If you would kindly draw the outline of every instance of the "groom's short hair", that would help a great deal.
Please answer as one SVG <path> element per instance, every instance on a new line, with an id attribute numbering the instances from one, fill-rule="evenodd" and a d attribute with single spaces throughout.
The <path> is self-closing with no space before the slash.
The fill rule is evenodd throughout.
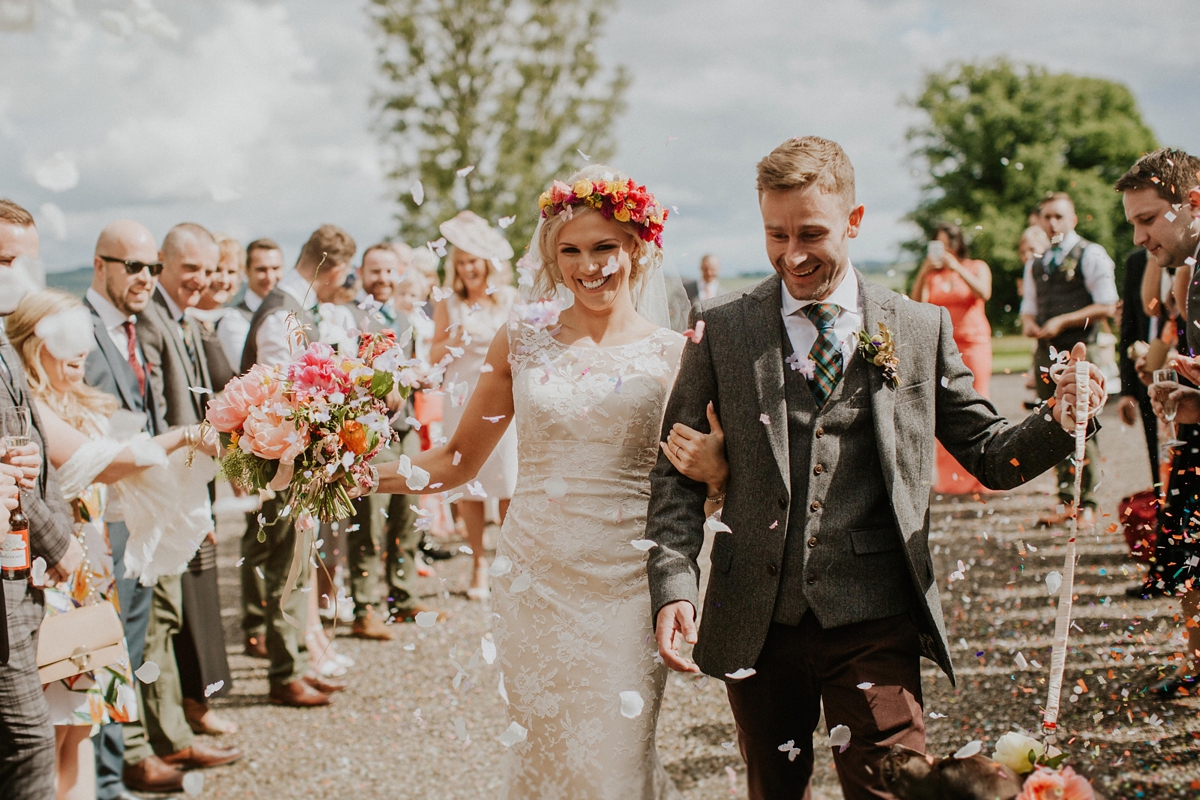
<path id="1" fill-rule="evenodd" d="M 825 192 L 840 195 L 846 202 L 848 207 L 854 207 L 855 197 L 854 169 L 846 153 L 836 142 L 815 136 L 804 136 L 791 138 L 778 146 L 757 164 L 757 188 L 759 193 L 788 191 L 813 185 Z"/>

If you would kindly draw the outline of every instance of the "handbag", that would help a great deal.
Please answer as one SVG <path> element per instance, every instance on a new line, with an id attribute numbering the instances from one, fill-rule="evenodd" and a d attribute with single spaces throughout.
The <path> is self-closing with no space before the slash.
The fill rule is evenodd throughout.
<path id="1" fill-rule="evenodd" d="M 1119 519 L 1124 526 L 1124 537 L 1129 548 L 1131 557 L 1138 561 L 1147 562 L 1153 555 L 1157 539 L 1157 520 L 1160 497 L 1155 489 L 1147 489 L 1124 498 L 1118 503 Z"/>
<path id="2" fill-rule="evenodd" d="M 97 670 L 128 659 L 123 625 L 115 606 L 110 601 L 98 599 L 95 587 L 90 580 L 91 570 L 86 543 L 77 533 L 76 538 L 83 548 L 84 558 L 76 575 L 88 576 L 90 590 L 89 598 L 94 602 L 43 618 L 40 628 L 36 661 L 38 668 L 40 682 L 44 685 L 90 671 Z"/>

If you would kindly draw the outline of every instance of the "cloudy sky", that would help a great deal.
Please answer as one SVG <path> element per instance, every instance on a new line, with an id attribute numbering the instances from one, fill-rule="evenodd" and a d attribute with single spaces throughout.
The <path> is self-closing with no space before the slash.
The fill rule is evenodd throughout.
<path id="1" fill-rule="evenodd" d="M 102 224 L 123 215 L 144 221 L 159 237 L 176 221 L 191 220 L 245 239 L 272 235 L 293 259 L 307 232 L 326 220 L 343 224 L 364 244 L 390 232 L 392 212 L 368 99 L 377 83 L 371 30 L 361 0 L 0 0 L 0 195 L 16 199 L 38 215 L 46 266 L 53 271 L 85 265 Z M 616 163 L 680 211 L 667 228 L 668 253 L 682 272 L 692 272 L 701 252 L 717 252 L 730 272 L 766 269 L 752 181 L 755 161 L 786 137 L 813 132 L 840 141 L 852 157 L 868 219 L 851 255 L 858 261 L 893 259 L 912 230 L 901 218 L 916 204 L 919 182 L 903 134 L 917 118 L 902 102 L 916 94 L 923 74 L 951 62 L 1004 56 L 1067 71 L 1119 80 L 1131 87 L 1148 122 L 1162 142 L 1200 153 L 1200 50 L 1193 41 L 1200 19 L 1196 0 L 956 0 L 655 0 L 621 0 L 599 48 L 608 63 L 626 63 L 634 77 L 628 113 L 619 121 Z"/>

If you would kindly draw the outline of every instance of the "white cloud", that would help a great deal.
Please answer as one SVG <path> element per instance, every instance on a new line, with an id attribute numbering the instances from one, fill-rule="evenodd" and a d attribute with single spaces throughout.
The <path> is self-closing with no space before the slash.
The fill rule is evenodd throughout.
<path id="1" fill-rule="evenodd" d="M 363 245 L 391 230 L 393 209 L 382 171 L 369 100 L 376 78 L 373 41 L 364 3 L 252 0 L 114 2 L 104 10 L 120 10 L 135 26 L 126 39 L 106 32 L 94 5 L 40 0 L 33 32 L 0 32 L 0 186 L 30 209 L 53 200 L 70 221 L 65 242 L 43 237 L 43 259 L 54 269 L 86 264 L 97 231 L 120 214 L 140 219 L 159 235 L 184 218 L 242 237 L 271 236 L 283 242 L 291 258 L 307 233 L 326 220 L 345 225 Z M 899 101 L 916 94 L 923 73 L 954 61 L 1006 56 L 1063 70 L 1121 80 L 1132 88 L 1148 121 L 1163 142 L 1200 152 L 1200 109 L 1193 86 L 1200 62 L 1191 34 L 1200 18 L 1193 0 L 1129 3 L 1125 0 L 946 2 L 927 0 L 768 0 L 737 4 L 713 0 L 623 0 L 598 48 L 604 60 L 627 64 L 633 76 L 629 110 L 618 124 L 619 151 L 615 163 L 681 211 L 667 225 L 668 254 L 681 270 L 694 273 L 701 252 L 716 252 L 729 270 L 765 269 L 753 182 L 755 162 L 786 136 L 815 132 L 843 143 L 855 164 L 859 195 L 868 211 L 862 234 L 851 251 L 856 260 L 890 258 L 912 231 L 902 219 L 917 201 L 920 176 L 913 173 L 903 132 L 919 118 Z M 60 152 L 71 154 L 79 169 L 78 186 L 55 195 L 37 184 L 31 168 Z M 13 21 L 29 3 L 0 0 Z"/>

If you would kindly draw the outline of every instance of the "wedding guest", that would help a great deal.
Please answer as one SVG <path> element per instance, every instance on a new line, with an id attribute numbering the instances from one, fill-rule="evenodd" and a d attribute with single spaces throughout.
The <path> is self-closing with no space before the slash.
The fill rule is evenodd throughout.
<path id="1" fill-rule="evenodd" d="M 248 243 L 246 250 L 246 273 L 247 285 L 245 294 L 235 307 L 239 309 L 248 322 L 262 302 L 283 276 L 284 270 L 284 260 L 282 250 L 274 240 L 267 238 L 261 238 Z"/>
<path id="2" fill-rule="evenodd" d="M 1119 365 L 1121 381 L 1121 396 L 1117 409 L 1122 423 L 1131 426 L 1141 423 L 1146 443 L 1151 472 L 1151 484 L 1159 482 L 1158 422 L 1154 414 L 1147 387 L 1143 382 L 1136 367 L 1137 359 L 1129 350 L 1136 342 L 1151 343 L 1163 335 L 1163 325 L 1169 318 L 1162 285 L 1162 270 L 1156 264 L 1149 270 L 1151 261 L 1144 247 L 1138 247 L 1126 257 L 1121 309 Z M 1144 280 L 1148 277 L 1157 285 L 1158 291 L 1154 301 L 1154 312 L 1149 314 L 1140 300 Z"/>
<path id="3" fill-rule="evenodd" d="M 388 614 L 400 621 L 413 621 L 418 613 L 431 610 L 421 603 L 417 588 L 418 566 L 417 553 L 422 541 L 422 532 L 416 529 L 416 513 L 412 510 L 419 498 L 406 494 L 373 495 L 356 500 L 351 532 L 347 536 L 347 550 L 356 617 L 351 635 L 371 639 L 393 639 L 392 635 L 374 612 L 382 552 Z M 412 326 L 407 315 L 399 309 L 397 293 L 404 265 L 393 246 L 378 244 L 365 251 L 359 273 L 365 300 L 378 309 L 363 320 L 360 329 L 371 332 L 393 330 L 398 341 L 405 341 Z M 392 427 L 398 438 L 388 446 L 379 463 L 397 460 L 403 455 L 413 456 L 420 452 L 420 440 L 410 421 L 415 418 L 412 400 L 402 403 L 397 394 L 389 399 Z M 411 339 L 405 348 L 411 358 L 415 339 Z"/>
<path id="4" fill-rule="evenodd" d="M 1039 257 L 1025 263 L 1023 282 L 1024 291 L 1020 311 L 1024 336 L 1038 340 L 1034 361 L 1035 385 L 1040 399 L 1045 401 L 1054 394 L 1054 384 L 1043 370 L 1051 365 L 1050 348 L 1068 353 L 1076 343 L 1094 343 L 1100 322 L 1114 314 L 1119 297 L 1116 286 L 1114 263 L 1102 246 L 1083 239 L 1075 230 L 1078 220 L 1072 199 L 1066 192 L 1056 192 L 1045 198 L 1040 205 L 1039 221 L 1052 245 Z M 1100 455 L 1096 437 L 1090 437 L 1083 467 L 1080 522 L 1094 525 L 1097 503 L 1094 490 Z M 1065 510 L 1073 501 L 1074 467 L 1070 459 L 1064 459 L 1056 469 L 1059 502 L 1064 510 L 1041 517 L 1039 525 L 1054 526 L 1064 524 L 1068 518 Z"/>
<path id="5" fill-rule="evenodd" d="M 246 254 L 236 239 L 225 234 L 214 234 L 220 253 L 216 266 L 209 274 L 208 284 L 195 307 L 187 310 L 200 324 L 207 362 L 215 391 L 219 391 L 237 374 L 249 321 L 239 308 L 227 306 L 238 293 L 246 273 Z"/>
<path id="6" fill-rule="evenodd" d="M 126 219 L 108 224 L 100 233 L 94 249 L 92 282 L 83 301 L 90 313 L 96 345 L 85 362 L 85 382 L 117 399 L 125 411 L 138 415 L 142 431 L 153 436 L 167 431 L 152 383 L 147 378 L 147 362 L 136 332 L 137 313 L 145 310 L 162 266 L 154 237 L 145 226 Z M 172 792 L 182 788 L 183 772 L 142 747 L 136 760 L 126 760 L 125 732 L 133 743 L 146 740 L 140 721 L 129 720 L 124 729 L 121 724 L 102 725 L 95 741 L 98 800 L 118 800 L 128 796 L 126 785 L 143 791 Z M 125 558 L 130 532 L 119 504 L 107 505 L 104 518 L 113 559 L 113 569 L 132 670 L 138 670 L 143 662 L 145 640 L 152 610 L 154 586 L 143 586 L 137 576 L 125 573 Z"/>
<path id="7" fill-rule="evenodd" d="M 937 226 L 934 240 L 916 275 L 910 296 L 914 299 L 946 308 L 950 313 L 954 339 L 965 364 L 973 373 L 975 390 L 983 397 L 988 397 L 992 362 L 991 329 L 985 311 L 985 304 L 991 295 L 991 273 L 986 262 L 968 258 L 961 229 L 955 224 L 943 223 Z M 982 483 L 963 468 L 939 442 L 936 446 L 936 478 L 933 491 L 938 494 L 970 494 L 987 491 Z"/>
<path id="8" fill-rule="evenodd" d="M 120 406 L 114 396 L 84 384 L 85 362 L 96 344 L 90 312 L 73 296 L 51 289 L 26 296 L 5 325 L 13 346 L 21 358 L 48 435 L 47 458 L 60 475 L 63 498 L 75 508 L 75 536 L 84 548 L 85 562 L 67 581 L 45 589 L 48 617 L 105 599 L 119 607 L 109 532 L 105 520 L 109 497 L 108 486 L 158 466 L 157 458 L 201 437 L 198 425 L 163 434 L 152 440 L 125 444 L 114 439 L 109 420 Z M 58 797 L 97 797 L 97 768 L 91 736 L 92 727 L 136 721 L 139 709 L 130 660 L 47 684 L 45 689 L 58 739 Z M 178 492 L 167 470 L 159 470 L 158 480 L 140 482 L 140 491 L 152 490 L 160 501 L 156 508 L 170 507 Z M 125 513 L 139 512 L 130 502 L 137 495 L 124 496 Z"/>
<path id="9" fill-rule="evenodd" d="M 1162 695 L 1195 694 L 1200 666 L 1200 627 L 1193 622 L 1200 612 L 1200 527 L 1196 516 L 1200 509 L 1200 392 L 1200 363 L 1195 358 L 1181 355 L 1169 362 L 1192 385 L 1156 383 L 1149 390 L 1156 413 L 1163 418 L 1167 402 L 1176 406 L 1176 436 L 1184 443 L 1174 448 L 1166 503 L 1160 511 L 1158 536 L 1152 566 L 1142 589 L 1147 596 L 1179 596 L 1188 639 L 1186 662 L 1153 688 Z M 1158 268 L 1192 275 L 1184 315 L 1188 321 L 1200 320 L 1200 287 L 1196 278 L 1195 262 L 1200 250 L 1200 234 L 1194 222 L 1200 210 L 1200 187 L 1195 186 L 1200 159 L 1183 151 L 1163 148 L 1143 156 L 1116 182 L 1115 189 L 1121 193 L 1126 216 L 1134 228 L 1134 245 L 1144 247 Z M 1186 324 L 1186 345 L 1193 353 L 1200 349 L 1200 332 L 1194 324 Z"/>
<path id="10" fill-rule="evenodd" d="M 1023 230 L 1017 245 L 1018 256 L 1022 264 L 1026 264 L 1035 258 L 1040 258 L 1051 246 L 1049 237 L 1040 225 L 1032 225 Z M 1018 284 L 1023 295 L 1023 280 Z"/>
<path id="11" fill-rule="evenodd" d="M 700 260 L 700 282 L 698 294 L 698 300 L 709 300 L 715 298 L 721 293 L 719 280 L 720 272 L 720 265 L 716 255 L 706 254 Z"/>
<path id="12" fill-rule="evenodd" d="M 443 409 L 445 434 L 452 437 L 481 374 L 492 338 L 506 323 L 517 293 L 508 283 L 507 261 L 514 254 L 511 245 L 482 218 L 471 211 L 464 211 L 439 226 L 449 245 L 445 287 L 451 291 L 434 305 L 434 333 L 430 356 L 431 363 L 443 365 L 446 379 L 442 386 L 449 396 L 449 406 Z M 489 595 L 484 547 L 485 497 L 498 499 L 501 525 L 515 489 L 517 466 L 516 429 L 510 426 L 479 472 L 475 484 L 461 489 L 467 496 L 457 502 L 457 510 L 467 532 L 468 544 L 473 554 L 473 573 L 466 593 L 471 600 L 485 600 Z"/>
<path id="13" fill-rule="evenodd" d="M 127 761 L 135 761 L 153 751 L 169 764 L 185 769 L 214 767 L 230 763 L 242 756 L 241 749 L 219 747 L 197 742 L 191 723 L 208 732 L 201 720 L 207 718 L 215 730 L 228 725 L 207 713 L 206 686 L 221 686 L 209 696 L 219 696 L 230 691 L 232 679 L 225 652 L 216 573 L 215 525 L 209 518 L 210 530 L 182 574 L 162 575 L 155 586 L 153 611 L 146 635 L 145 660 L 155 662 L 161 670 L 157 681 L 141 684 L 147 741 L 133 743 L 126 735 Z M 146 359 L 147 374 L 169 429 L 199 424 L 213 388 L 199 327 L 184 311 L 197 305 L 219 260 L 219 246 L 210 232 L 195 223 L 181 223 L 171 228 L 163 240 L 159 256 L 163 270 L 144 310 L 139 312 L 136 333 Z M 184 697 L 193 703 L 185 710 Z"/>
<path id="14" fill-rule="evenodd" d="M 244 374 L 256 363 L 271 365 L 287 364 L 308 346 L 298 335 L 302 330 L 308 339 L 336 346 L 356 346 L 351 334 L 356 324 L 351 310 L 333 303 L 344 283 L 357 247 L 352 237 L 340 227 L 326 224 L 316 229 L 303 246 L 295 268 L 284 275 L 266 295 L 252 317 L 240 368 Z M 310 674 L 308 660 L 302 656 L 298 630 L 283 617 L 286 612 L 307 632 L 310 621 L 305 593 L 297 590 L 309 583 L 308 559 L 303 560 L 300 579 L 288 596 L 286 607 L 281 604 L 298 538 L 302 547 L 312 532 L 280 514 L 284 507 L 277 497 L 265 501 L 260 514 L 248 515 L 248 527 L 243 539 L 243 596 L 252 598 L 258 592 L 253 580 L 257 566 L 264 575 L 262 606 L 271 703 L 297 707 L 328 706 L 331 693 L 344 689 L 346 684 Z M 242 622 L 248 638 L 252 635 L 251 616 Z M 257 540 L 261 531 L 264 541 Z"/>
<path id="15" fill-rule="evenodd" d="M 44 615 L 43 593 L 31 585 L 30 572 L 34 559 L 42 559 L 48 566 L 46 574 L 52 581 L 65 581 L 78 570 L 84 552 L 74 536 L 71 511 L 63 499 L 54 469 L 44 459 L 44 429 L 19 358 L 0 329 L 0 410 L 15 408 L 27 410 L 31 419 L 29 444 L 7 448 L 0 460 L 0 470 L 17 479 L 20 489 L 20 506 L 29 521 L 27 546 L 24 542 L 17 552 L 7 551 L 0 578 L 7 648 L 0 652 L 0 749 L 0 796 L 8 800 L 44 800 L 55 795 L 56 736 L 37 669 L 38 632 Z M 6 317 L 14 311 L 24 295 L 35 288 L 38 274 L 39 237 L 31 214 L 17 203 L 0 197 L 0 316 Z"/>

